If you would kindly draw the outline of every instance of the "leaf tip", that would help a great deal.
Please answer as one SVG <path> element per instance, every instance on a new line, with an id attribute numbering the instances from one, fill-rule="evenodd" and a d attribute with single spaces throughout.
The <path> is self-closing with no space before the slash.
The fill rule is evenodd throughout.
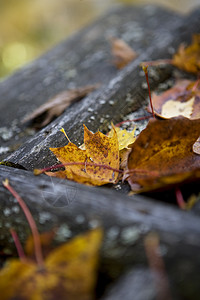
<path id="1" fill-rule="evenodd" d="M 9 185 L 9 181 L 6 177 L 6 179 L 2 181 L 2 184 L 5 186 L 3 187 L 7 187 Z"/>
<path id="2" fill-rule="evenodd" d="M 142 65 L 142 68 L 145 74 L 147 73 L 148 66 L 146 65 Z"/>
<path id="3" fill-rule="evenodd" d="M 43 173 L 43 170 L 41 169 L 34 169 L 33 173 L 34 173 L 35 176 L 37 176 Z"/>

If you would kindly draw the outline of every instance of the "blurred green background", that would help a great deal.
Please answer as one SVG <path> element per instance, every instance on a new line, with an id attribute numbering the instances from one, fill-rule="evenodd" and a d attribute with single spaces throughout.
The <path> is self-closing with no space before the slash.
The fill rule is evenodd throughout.
<path id="1" fill-rule="evenodd" d="M 164 5 L 180 12 L 186 13 L 199 4 L 199 0 L 159 0 L 155 1 L 131 0 L 0 0 L 0 78 L 8 75 L 16 69 L 35 58 L 54 45 L 71 34 L 89 23 L 95 19 L 108 9 L 113 8 L 121 3 L 131 4 L 156 3 L 160 5 Z"/>

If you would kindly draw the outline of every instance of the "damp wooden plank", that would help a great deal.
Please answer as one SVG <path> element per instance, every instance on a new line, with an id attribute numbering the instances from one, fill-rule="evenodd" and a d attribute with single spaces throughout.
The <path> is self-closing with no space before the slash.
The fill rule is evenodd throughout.
<path id="1" fill-rule="evenodd" d="M 162 250 L 163 259 L 166 265 L 166 270 L 172 284 L 173 290 L 181 295 L 189 295 L 187 299 L 198 299 L 193 296 L 200 292 L 199 282 L 200 278 L 199 270 L 200 264 L 199 258 L 200 244 L 199 240 L 200 230 L 200 219 L 192 214 L 182 211 L 174 206 L 167 205 L 154 200 L 139 196 L 128 197 L 118 192 L 103 188 L 90 187 L 71 182 L 48 177 L 44 175 L 36 177 L 31 172 L 8 167 L 0 166 L 0 183 L 7 177 L 11 184 L 25 201 L 32 213 L 40 232 L 51 230 L 57 228 L 57 233 L 55 243 L 60 243 L 75 235 L 97 226 L 103 226 L 105 237 L 101 252 L 101 261 L 99 270 L 101 277 L 108 281 L 113 281 L 131 267 L 136 268 L 140 266 L 148 267 L 144 245 L 144 239 L 148 234 L 153 232 L 157 234 L 160 240 L 160 246 Z M 1 183 L 0 190 L 1 199 L 0 203 L 1 221 L 0 247 L 2 252 L 14 254 L 14 245 L 8 228 L 15 228 L 21 241 L 24 242 L 29 234 L 30 230 L 24 215 L 13 198 Z"/>
<path id="2" fill-rule="evenodd" d="M 177 48 L 181 41 L 189 41 L 193 32 L 199 31 L 198 16 L 194 14 L 187 18 L 167 10 L 154 6 L 138 7 L 126 6 L 109 13 L 101 19 L 75 35 L 12 76 L 0 84 L 0 109 L 5 112 L 0 116 L 1 127 L 8 128 L 8 141 L 2 141 L 2 146 L 17 147 L 26 140 L 27 142 L 12 155 L 6 158 L 11 162 L 20 164 L 26 168 L 31 169 L 48 165 L 56 161 L 47 148 L 65 144 L 64 136 L 58 134 L 59 128 L 64 126 L 73 142 L 81 143 L 83 130 L 81 125 L 85 123 L 93 132 L 99 129 L 106 131 L 111 121 L 118 122 L 122 120 L 126 114 L 146 105 L 147 90 L 143 88 L 145 84 L 145 78 L 139 66 L 140 62 L 145 60 L 171 57 L 171 53 Z M 63 89 L 77 87 L 98 82 L 103 85 L 98 90 L 79 102 L 73 105 L 59 118 L 35 135 L 28 125 L 22 128 L 19 121 L 32 110 Z M 114 36 L 124 39 L 138 54 L 138 58 L 120 72 L 113 66 L 108 38 Z M 172 76 L 172 68 L 166 66 L 162 68 L 155 68 L 150 75 L 150 79 L 152 90 L 159 84 Z M 186 19 L 189 19 L 186 27 Z M 9 129 L 11 138 L 9 139 Z"/>

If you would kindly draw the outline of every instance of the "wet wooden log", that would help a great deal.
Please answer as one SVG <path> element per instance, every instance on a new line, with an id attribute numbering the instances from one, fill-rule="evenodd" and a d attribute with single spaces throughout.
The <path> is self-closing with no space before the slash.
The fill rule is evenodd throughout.
<path id="1" fill-rule="evenodd" d="M 47 148 L 62 145 L 66 143 L 64 136 L 58 133 L 60 127 L 64 127 L 72 140 L 81 143 L 82 137 L 82 124 L 85 123 L 92 131 L 102 130 L 106 131 L 111 121 L 115 123 L 119 122 L 130 112 L 145 106 L 147 94 L 145 87 L 145 77 L 139 65 L 142 61 L 163 58 L 169 58 L 181 42 L 186 42 L 190 40 L 193 32 L 200 32 L 197 13 L 184 17 L 154 6 L 148 6 L 143 8 L 133 7 L 121 8 L 109 14 L 48 53 L 0 84 L 1 101 L 0 108 L 3 113 L 0 120 L 1 126 L 10 128 L 10 124 L 15 123 L 16 130 L 11 128 L 13 138 L 1 145 L 8 146 L 27 140 L 27 130 L 30 134 L 30 129 L 26 127 L 22 128 L 19 122 L 25 115 L 54 95 L 64 89 L 72 87 L 78 87 L 86 84 L 101 83 L 102 87 L 98 91 L 91 94 L 80 102 L 75 104 L 53 122 L 31 138 L 12 155 L 6 158 L 11 162 L 20 164 L 31 171 L 35 167 L 51 165 L 56 160 Z M 113 35 L 123 39 L 138 53 L 137 59 L 119 72 L 113 65 L 108 38 Z M 168 66 L 155 68 L 150 73 L 150 82 L 152 90 L 164 81 L 172 76 L 172 68 Z"/>
<path id="2" fill-rule="evenodd" d="M 0 166 L 0 183 L 7 177 L 11 184 L 18 192 L 30 208 L 38 227 L 41 232 L 47 231 L 57 228 L 55 243 L 62 242 L 79 233 L 97 226 L 103 226 L 105 237 L 101 252 L 101 262 L 99 272 L 99 279 L 104 285 L 120 276 L 123 272 L 131 267 L 148 266 L 144 245 L 144 239 L 149 233 L 154 232 L 159 236 L 162 255 L 170 281 L 173 293 L 177 293 L 181 296 L 187 295 L 186 299 L 196 299 L 200 291 L 199 283 L 200 277 L 199 271 L 200 265 L 199 257 L 200 245 L 199 241 L 200 229 L 200 219 L 192 214 L 181 211 L 174 206 L 170 206 L 141 196 L 128 197 L 118 192 L 103 188 L 99 189 L 81 185 L 71 182 L 48 177 L 44 175 L 36 177 L 29 171 Z M 11 195 L 1 183 L 0 187 L 1 197 L 0 205 L 1 217 L 1 227 L 0 244 L 2 252 L 13 254 L 14 245 L 9 232 L 9 228 L 16 228 L 21 241 L 25 241 L 30 232 L 26 219 Z"/>
<path id="3" fill-rule="evenodd" d="M 151 300 L 156 299 L 157 294 L 156 291 L 156 286 L 153 280 L 153 277 L 151 273 L 148 269 L 142 268 L 134 268 L 134 269 L 128 272 L 118 280 L 114 286 L 110 287 L 106 293 L 106 295 L 101 299 L 104 300 L 122 300 L 120 299 L 132 300 L 133 298 L 139 300 L 147 300 L 145 299 Z M 163 300 L 166 298 L 162 298 Z"/>

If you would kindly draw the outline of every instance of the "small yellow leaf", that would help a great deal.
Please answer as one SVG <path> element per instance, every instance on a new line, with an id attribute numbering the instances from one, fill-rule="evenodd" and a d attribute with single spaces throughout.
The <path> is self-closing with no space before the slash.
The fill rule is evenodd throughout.
<path id="1" fill-rule="evenodd" d="M 122 130 L 118 127 L 114 127 L 115 130 L 117 134 L 119 146 L 119 151 L 123 150 L 124 148 L 128 148 L 128 146 L 135 142 L 136 137 L 135 136 L 135 128 L 130 132 L 129 133 L 126 129 Z M 108 136 L 112 136 L 113 132 L 113 128 L 108 134 Z"/>

